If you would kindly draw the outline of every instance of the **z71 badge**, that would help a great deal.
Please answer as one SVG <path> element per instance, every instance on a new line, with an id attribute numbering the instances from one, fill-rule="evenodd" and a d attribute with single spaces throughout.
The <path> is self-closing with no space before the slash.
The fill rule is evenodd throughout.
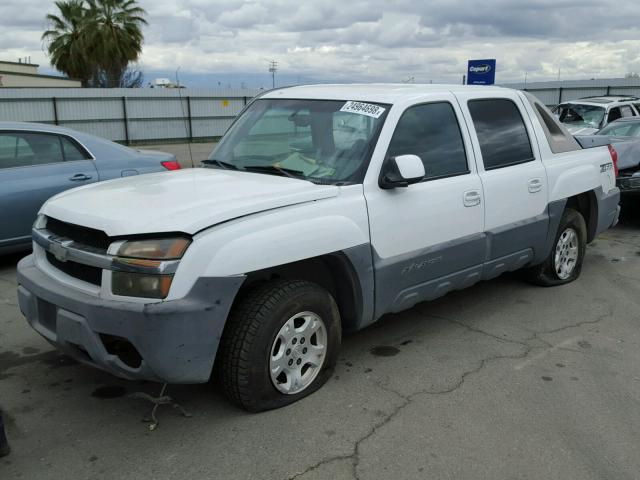
<path id="1" fill-rule="evenodd" d="M 601 168 L 600 173 L 604 173 L 608 171 L 613 170 L 613 164 L 611 163 L 604 163 L 606 164 L 601 164 L 600 167 Z"/>

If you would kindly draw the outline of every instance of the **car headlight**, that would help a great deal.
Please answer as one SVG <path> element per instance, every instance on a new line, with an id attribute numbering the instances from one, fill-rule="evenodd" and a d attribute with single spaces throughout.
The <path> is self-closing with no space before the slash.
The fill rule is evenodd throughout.
<path id="1" fill-rule="evenodd" d="M 179 237 L 127 241 L 118 248 L 114 262 L 115 268 L 112 274 L 112 293 L 116 295 L 162 299 L 167 297 L 173 278 L 173 274 L 178 262 L 191 242 L 189 238 Z"/>
<path id="2" fill-rule="evenodd" d="M 122 244 L 116 254 L 121 257 L 125 257 L 145 259 L 162 259 L 164 260 L 181 258 L 191 241 L 190 239 L 182 237 L 164 238 L 128 241 Z"/>

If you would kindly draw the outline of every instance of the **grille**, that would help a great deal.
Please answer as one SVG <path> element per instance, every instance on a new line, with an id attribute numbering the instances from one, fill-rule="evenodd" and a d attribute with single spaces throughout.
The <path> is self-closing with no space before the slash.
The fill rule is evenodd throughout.
<path id="1" fill-rule="evenodd" d="M 102 270 L 99 268 L 86 265 L 70 261 L 63 262 L 56 259 L 54 255 L 49 252 L 46 252 L 47 259 L 50 264 L 59 270 L 73 277 L 100 287 L 102 283 Z"/>
<path id="2" fill-rule="evenodd" d="M 47 217 L 46 229 L 58 236 L 64 237 L 72 240 L 80 244 L 89 246 L 106 252 L 111 241 L 105 232 L 98 230 L 80 226 L 60 221 L 51 217 Z"/>

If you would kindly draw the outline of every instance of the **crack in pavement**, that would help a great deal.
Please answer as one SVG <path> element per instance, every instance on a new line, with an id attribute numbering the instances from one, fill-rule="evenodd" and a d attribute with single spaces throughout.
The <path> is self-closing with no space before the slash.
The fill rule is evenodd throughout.
<path id="1" fill-rule="evenodd" d="M 594 320 L 586 320 L 548 330 L 533 330 L 521 328 L 532 335 L 521 341 L 501 337 L 465 323 L 454 319 L 425 313 L 418 308 L 418 310 L 422 315 L 446 321 L 472 332 L 484 335 L 504 343 L 518 345 L 524 348 L 521 353 L 509 355 L 505 354 L 492 355 L 479 360 L 477 366 L 462 373 L 454 384 L 447 388 L 436 390 L 431 390 L 427 388 L 405 395 L 379 382 L 374 382 L 378 388 L 396 395 L 403 400 L 388 415 L 374 425 L 362 436 L 354 442 L 351 453 L 344 453 L 327 457 L 312 465 L 304 470 L 289 477 L 288 480 L 298 479 L 323 466 L 338 461 L 351 460 L 352 475 L 355 480 L 359 480 L 358 467 L 360 463 L 360 448 L 363 443 L 374 436 L 379 430 L 390 422 L 419 396 L 428 395 L 446 395 L 454 392 L 462 387 L 468 377 L 480 372 L 490 363 L 501 359 L 523 360 L 534 350 L 561 349 L 583 353 L 585 352 L 579 351 L 560 346 L 555 346 L 538 336 L 542 335 L 551 334 L 586 325 L 596 324 L 613 315 L 613 308 L 609 307 L 608 311 Z M 546 347 L 533 346 L 528 343 L 536 339 L 546 345 Z"/>
<path id="2" fill-rule="evenodd" d="M 383 427 L 391 421 L 420 395 L 445 395 L 454 392 L 463 386 L 468 377 L 481 371 L 490 362 L 501 359 L 520 359 L 525 358 L 535 347 L 524 345 L 525 349 L 522 353 L 514 355 L 494 355 L 480 359 L 477 366 L 462 373 L 457 381 L 452 385 L 444 389 L 434 390 L 427 388 L 419 390 L 408 395 L 405 395 L 380 383 L 375 382 L 376 387 L 396 395 L 403 400 L 386 417 L 371 427 L 368 432 L 355 441 L 351 454 L 341 454 L 328 457 L 300 472 L 288 478 L 291 480 L 301 477 L 323 466 L 336 461 L 351 459 L 352 463 L 352 475 L 355 480 L 359 480 L 358 469 L 360 458 L 360 446 L 367 440 L 372 437 Z M 512 343 L 507 340 L 501 339 L 508 343 Z"/>
<path id="3" fill-rule="evenodd" d="M 604 320 L 609 317 L 613 317 L 613 307 L 609 306 L 607 312 L 598 316 L 596 320 L 585 320 L 572 324 L 567 325 L 554 329 L 548 330 L 536 331 L 536 335 L 544 335 L 551 334 L 567 330 L 571 328 L 578 328 L 585 325 L 590 325 L 598 323 Z"/>

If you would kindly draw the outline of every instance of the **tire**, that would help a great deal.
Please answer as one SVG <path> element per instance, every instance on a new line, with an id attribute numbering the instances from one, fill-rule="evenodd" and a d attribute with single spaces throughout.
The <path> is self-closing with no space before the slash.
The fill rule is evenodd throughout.
<path id="1" fill-rule="evenodd" d="M 279 408 L 295 402 L 319 389 L 330 377 L 336 362 L 341 342 L 341 327 L 339 311 L 334 299 L 325 289 L 311 282 L 298 280 L 280 280 L 260 285 L 247 291 L 236 303 L 232 309 L 223 334 L 217 361 L 218 374 L 225 394 L 232 402 L 249 411 L 255 412 Z M 272 369 L 283 368 L 278 378 Z M 324 345 L 324 354 L 320 359 L 321 345 Z"/>
<path id="2" fill-rule="evenodd" d="M 549 256 L 539 265 L 529 268 L 526 272 L 528 280 L 535 284 L 546 287 L 567 284 L 578 278 L 581 272 L 583 262 L 586 251 L 586 243 L 587 233 L 585 220 L 579 212 L 570 208 L 565 208 Z M 575 245 L 575 260 L 571 260 L 573 256 L 571 245 Z"/>

